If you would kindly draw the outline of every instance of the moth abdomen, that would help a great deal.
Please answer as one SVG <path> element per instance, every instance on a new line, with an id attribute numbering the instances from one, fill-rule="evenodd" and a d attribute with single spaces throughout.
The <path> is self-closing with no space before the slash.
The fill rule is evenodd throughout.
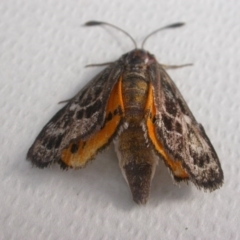
<path id="1" fill-rule="evenodd" d="M 149 163 L 145 161 L 139 162 L 133 160 L 133 161 L 128 162 L 127 164 L 123 166 L 123 171 L 125 172 L 126 178 L 131 190 L 133 198 L 134 201 L 139 204 L 145 204 L 148 200 L 152 178 L 153 168 L 152 164 Z"/>
<path id="2" fill-rule="evenodd" d="M 145 71 L 128 71 L 123 75 L 122 82 L 122 94 L 125 122 L 128 124 L 128 128 L 123 130 L 119 135 L 118 141 L 116 145 L 116 149 L 118 153 L 119 160 L 119 164 L 126 181 L 130 187 L 134 202 L 141 204 L 145 204 L 148 199 L 152 178 L 154 174 L 157 161 L 156 160 L 152 148 L 149 144 L 142 126 L 145 114 L 145 108 L 147 100 L 149 88 L 149 83 L 146 76 Z"/>
<path id="3" fill-rule="evenodd" d="M 146 143 L 146 139 L 144 135 L 144 132 L 141 126 L 131 125 L 121 133 L 115 146 L 118 154 L 119 162 L 120 167 L 125 178 L 130 188 L 132 193 L 133 199 L 136 203 L 143 204 L 147 202 L 150 190 L 151 182 L 153 176 L 155 172 L 155 168 L 157 164 L 157 162 L 151 146 Z"/>

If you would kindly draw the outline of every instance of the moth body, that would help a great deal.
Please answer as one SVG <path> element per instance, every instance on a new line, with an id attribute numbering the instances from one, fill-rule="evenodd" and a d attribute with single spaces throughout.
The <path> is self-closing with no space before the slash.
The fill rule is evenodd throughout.
<path id="1" fill-rule="evenodd" d="M 147 76 L 144 62 L 143 68 L 135 64 L 134 68 L 128 67 L 122 78 L 122 93 L 124 113 L 124 120 L 127 124 L 127 128 L 120 132 L 118 139 L 115 144 L 115 148 L 118 154 L 120 168 L 131 190 L 135 202 L 144 204 L 146 203 L 149 195 L 151 181 L 154 174 L 157 162 L 151 145 L 149 145 L 145 130 L 142 126 L 144 123 L 146 110 L 145 110 L 149 88 L 149 82 Z"/>
<path id="2" fill-rule="evenodd" d="M 138 49 L 133 39 L 136 48 L 125 54 L 116 61 L 111 63 L 88 83 L 77 95 L 70 99 L 62 109 L 47 123 L 39 134 L 27 153 L 27 159 L 37 167 L 44 168 L 58 162 L 62 168 L 82 168 L 95 157 L 97 153 L 105 148 L 114 140 L 116 150 L 119 160 L 119 165 L 132 193 L 134 201 L 144 205 L 148 199 L 151 183 L 158 160 L 161 159 L 169 169 L 173 178 L 176 182 L 185 181 L 191 181 L 200 189 L 212 191 L 221 187 L 224 176 L 218 157 L 202 125 L 197 122 L 178 89 L 165 70 L 165 66 L 158 63 L 153 55 L 142 49 Z M 111 24 L 95 21 L 91 21 L 85 24 L 89 26 L 103 24 L 111 26 Z M 176 27 L 184 25 L 181 23 L 176 23 L 157 30 Z M 145 38 L 144 43 L 154 32 Z"/>

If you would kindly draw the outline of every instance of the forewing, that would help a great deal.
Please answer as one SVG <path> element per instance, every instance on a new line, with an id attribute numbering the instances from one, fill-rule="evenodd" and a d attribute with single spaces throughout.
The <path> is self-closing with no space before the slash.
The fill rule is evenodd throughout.
<path id="1" fill-rule="evenodd" d="M 167 155 L 174 161 L 180 161 L 184 170 L 186 171 L 190 179 L 197 187 L 212 190 L 219 188 L 223 182 L 223 174 L 218 157 L 203 128 L 201 124 L 197 123 L 195 119 L 182 96 L 176 86 L 165 71 L 160 64 L 157 63 L 152 65 L 149 71 L 150 77 L 153 87 L 154 102 L 156 109 L 156 114 L 154 123 L 155 127 L 155 133 L 157 138 Z"/>
<path id="2" fill-rule="evenodd" d="M 76 168 L 80 168 L 86 165 L 89 160 L 93 159 L 97 152 L 105 148 L 112 140 L 116 135 L 120 126 L 122 125 L 123 119 L 124 109 L 122 95 L 121 91 L 122 89 L 122 79 L 121 77 L 115 85 L 108 100 L 106 111 L 106 117 L 103 125 L 99 131 L 98 131 L 87 140 L 81 140 L 77 142 L 70 144 L 67 148 L 62 151 L 61 155 L 61 159 L 60 163 L 63 168 L 70 167 Z"/>
<path id="3" fill-rule="evenodd" d="M 50 120 L 42 130 L 31 147 L 28 152 L 27 157 L 33 164 L 39 167 L 45 167 L 52 163 L 60 160 L 62 151 L 70 145 L 68 144 L 87 140 L 101 129 L 105 121 L 107 103 L 113 88 L 122 73 L 122 69 L 118 62 L 115 62 L 101 72 L 74 97 Z"/>
<path id="4" fill-rule="evenodd" d="M 183 168 L 181 161 L 177 160 L 173 160 L 165 149 L 162 144 L 158 139 L 157 134 L 157 128 L 155 123 L 156 121 L 156 108 L 154 100 L 153 90 L 153 86 L 152 83 L 149 83 L 149 90 L 146 104 L 145 109 L 146 114 L 145 115 L 145 124 L 143 125 L 144 129 L 146 125 L 146 128 L 148 137 L 154 148 L 156 153 L 163 159 L 166 165 L 170 170 L 173 176 L 176 181 L 186 180 L 190 179 L 187 173 Z"/>

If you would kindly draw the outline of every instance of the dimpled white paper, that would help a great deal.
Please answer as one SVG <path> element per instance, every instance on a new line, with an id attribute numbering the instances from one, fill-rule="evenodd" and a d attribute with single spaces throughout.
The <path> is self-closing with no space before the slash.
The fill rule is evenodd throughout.
<path id="1" fill-rule="evenodd" d="M 240 106 L 240 66 L 240 1 L 209 0 L 195 1 L 180 0 L 116 1 L 105 0 L 101 1 L 85 0 L 78 1 L 56 0 L 10 0 L 0 1 L 0 114 L 1 118 L 0 135 L 1 146 L 0 163 L 0 239 L 50 239 L 165 239 L 224 239 L 240 239 L 239 227 L 240 217 L 240 175 L 239 171 L 240 153 Z M 30 163 L 25 160 L 27 151 L 44 125 L 62 106 L 57 102 L 70 98 L 100 71 L 101 67 L 83 68 L 87 64 L 113 61 L 134 48 L 132 42 L 122 33 L 107 27 L 82 27 L 83 23 L 90 20 L 107 21 L 125 29 L 135 38 L 139 46 L 148 33 L 162 26 L 176 22 L 186 22 L 185 27 L 163 31 L 151 37 L 144 47 L 155 55 L 160 63 L 169 64 L 193 63 L 194 66 L 168 71 L 180 90 L 198 121 L 202 123 L 219 156 L 225 176 L 225 181 L 222 188 L 211 193 L 207 193 L 198 190 L 191 184 L 174 185 L 166 167 L 160 162 L 153 180 L 149 202 L 146 206 L 139 206 L 134 203 L 129 189 L 122 176 L 118 164 L 117 158 L 112 146 L 102 153 L 84 169 L 63 171 L 57 166 L 42 170 L 37 168 L 32 168 Z"/>

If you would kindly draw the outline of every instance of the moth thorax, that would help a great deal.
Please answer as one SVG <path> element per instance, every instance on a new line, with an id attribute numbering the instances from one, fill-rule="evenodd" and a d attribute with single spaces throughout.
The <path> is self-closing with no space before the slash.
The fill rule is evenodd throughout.
<path id="1" fill-rule="evenodd" d="M 144 77 L 145 76 L 140 76 L 137 74 L 127 74 L 123 77 L 122 86 L 122 93 L 124 108 L 125 116 L 127 120 L 132 121 L 142 121 L 148 93 L 148 81 L 147 83 Z"/>

